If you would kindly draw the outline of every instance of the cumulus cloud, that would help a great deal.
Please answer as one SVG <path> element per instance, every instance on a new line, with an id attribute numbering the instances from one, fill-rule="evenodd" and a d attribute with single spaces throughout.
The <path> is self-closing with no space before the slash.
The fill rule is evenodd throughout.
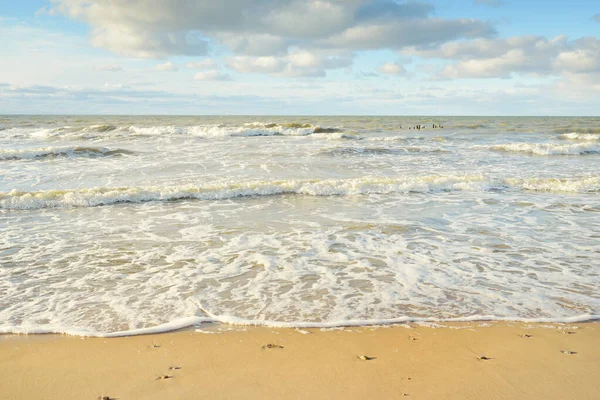
<path id="1" fill-rule="evenodd" d="M 284 56 L 262 56 L 258 57 L 246 56 L 236 56 L 228 58 L 228 66 L 237 71 L 243 73 L 261 73 L 284 77 L 315 77 L 324 76 L 326 70 L 344 68 L 351 65 L 353 59 L 351 55 L 347 55 L 331 56 L 303 50 L 295 50 Z"/>
<path id="2" fill-rule="evenodd" d="M 356 51 L 376 49 L 401 49 L 406 46 L 434 46 L 450 40 L 491 36 L 496 32 L 489 22 L 471 19 L 449 19 L 433 17 L 434 7 L 427 3 L 416 1 L 378 0 L 135 0 L 121 1 L 99 0 L 50 0 L 54 3 L 49 13 L 64 15 L 89 24 L 92 44 L 120 54 L 137 57 L 162 58 L 174 55 L 204 56 L 214 49 L 224 47 L 239 58 L 232 62 L 238 70 L 261 71 L 289 76 L 322 76 L 325 69 L 338 68 L 339 63 L 317 55 L 318 60 L 294 60 L 302 50 L 311 55 L 326 51 L 332 54 L 348 54 Z"/>
<path id="3" fill-rule="evenodd" d="M 571 41 L 566 36 L 562 35 L 551 39 L 535 36 L 525 36 L 500 39 L 480 39 L 471 41 L 447 43 L 432 49 L 421 50 L 414 48 L 407 50 L 411 54 L 426 58 L 437 58 L 454 60 L 459 61 L 442 68 L 439 72 L 439 77 L 448 79 L 465 78 L 508 78 L 515 74 L 562 75 L 567 74 L 588 74 L 600 72 L 600 40 L 593 37 L 586 37 Z"/>
<path id="4" fill-rule="evenodd" d="M 158 71 L 177 71 L 177 69 L 173 63 L 171 62 L 167 62 L 165 63 L 159 64 L 154 67 L 155 70 Z"/>
<path id="5" fill-rule="evenodd" d="M 201 81 L 224 81 L 231 80 L 230 76 L 221 72 L 217 70 L 209 70 L 207 71 L 202 71 L 195 74 L 194 79 L 194 80 Z"/>
<path id="6" fill-rule="evenodd" d="M 449 20 L 438 18 L 428 18 L 424 19 L 409 19 L 402 21 L 379 22 L 360 25 L 352 27 L 317 43 L 323 47 L 357 50 L 400 49 L 409 46 L 416 46 L 420 47 L 436 45 L 452 40 L 462 38 L 474 38 L 482 36 L 491 36 L 495 31 L 486 23 L 471 19 L 463 19 Z"/>
<path id="7" fill-rule="evenodd" d="M 379 71 L 382 73 L 390 75 L 402 75 L 406 73 L 406 71 L 403 65 L 395 63 L 389 62 L 385 63 L 379 67 Z"/>

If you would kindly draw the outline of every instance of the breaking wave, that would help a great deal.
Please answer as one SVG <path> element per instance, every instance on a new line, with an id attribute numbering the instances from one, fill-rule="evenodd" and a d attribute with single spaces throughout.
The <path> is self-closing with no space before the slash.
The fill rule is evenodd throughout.
<path id="1" fill-rule="evenodd" d="M 507 152 L 524 153 L 536 155 L 580 155 L 600 153 L 600 146 L 593 143 L 569 144 L 539 143 L 508 143 L 510 144 L 505 144 L 489 146 L 474 146 L 474 148 L 487 148 L 494 151 Z"/>
<path id="2" fill-rule="evenodd" d="M 356 138 L 355 135 L 344 133 L 345 129 L 334 127 L 324 127 L 310 124 L 288 123 L 279 124 L 269 123 L 247 123 L 242 125 L 215 124 L 207 125 L 177 126 L 140 126 L 132 125 L 126 126 L 104 125 L 92 125 L 85 127 L 73 127 L 67 126 L 56 128 L 11 128 L 8 133 L 15 137 L 28 137 L 42 139 L 96 139 L 116 137 L 141 136 L 157 136 L 184 135 L 211 138 L 234 136 L 244 137 L 261 136 L 297 136 L 320 135 L 330 135 L 336 139 Z"/>
<path id="3" fill-rule="evenodd" d="M 258 181 L 238 183 L 219 183 L 200 185 L 192 185 L 133 187 L 96 188 L 67 190 L 56 190 L 29 192 L 14 190 L 0 194 L 0 209 L 26 210 L 30 209 L 74 207 L 90 207 L 120 203 L 138 203 L 154 201 L 172 201 L 188 199 L 207 200 L 218 200 L 242 197 L 294 194 L 314 196 L 342 196 L 401 193 L 428 193 L 462 191 L 519 190 L 527 190 L 547 192 L 562 192 L 595 193 L 600 192 L 600 178 L 596 177 L 573 179 L 553 179 L 549 178 L 523 179 L 504 179 L 496 180 L 478 176 L 424 176 L 420 177 L 351 179 Z"/>
<path id="4" fill-rule="evenodd" d="M 600 140 L 600 134 L 582 133 L 573 132 L 565 134 L 564 134 L 559 137 L 562 139 L 570 140 L 591 141 L 596 141 Z"/>
<path id="5" fill-rule="evenodd" d="M 13 160 L 21 160 L 44 159 L 59 157 L 105 157 L 122 155 L 127 154 L 133 154 L 133 152 L 125 149 L 112 149 L 96 147 L 67 147 L 59 148 L 49 147 L 45 148 L 25 149 L 18 150 L 14 149 L 0 150 L 0 160 L 4 161 Z"/>

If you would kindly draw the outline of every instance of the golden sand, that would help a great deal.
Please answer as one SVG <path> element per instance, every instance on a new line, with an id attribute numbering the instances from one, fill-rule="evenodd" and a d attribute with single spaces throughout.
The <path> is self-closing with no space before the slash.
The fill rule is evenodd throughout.
<path id="1" fill-rule="evenodd" d="M 113 399 L 380 399 L 600 399 L 600 332 L 598 323 L 564 325 L 495 323 L 485 326 L 465 323 L 433 328 L 411 325 L 376 328 L 349 328 L 341 330 L 246 328 L 210 333 L 183 331 L 165 334 L 107 339 L 49 335 L 6 335 L 0 338 L 0 399 L 91 400 L 106 397 Z"/>

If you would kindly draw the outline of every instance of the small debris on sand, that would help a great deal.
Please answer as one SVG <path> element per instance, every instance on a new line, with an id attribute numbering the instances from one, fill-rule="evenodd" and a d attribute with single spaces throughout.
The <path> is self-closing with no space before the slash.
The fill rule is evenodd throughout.
<path id="1" fill-rule="evenodd" d="M 356 356 L 360 359 L 364 361 L 368 361 L 376 359 L 376 357 L 372 357 L 364 355 L 360 355 L 362 356 Z"/>
<path id="2" fill-rule="evenodd" d="M 158 380 L 164 380 L 171 379 L 174 377 L 170 375 L 162 375 L 158 377 Z"/>
<path id="3" fill-rule="evenodd" d="M 577 354 L 577 352 L 568 350 L 561 350 L 561 353 L 567 355 L 572 355 Z"/>
<path id="4" fill-rule="evenodd" d="M 263 346 L 261 347 L 264 349 L 272 349 L 277 348 L 282 349 L 285 347 L 280 345 L 279 345 L 271 343 Z"/>
<path id="5" fill-rule="evenodd" d="M 578 332 L 570 331 L 563 331 L 563 334 L 570 335 L 576 334 Z"/>
<path id="6" fill-rule="evenodd" d="M 491 360 L 493 359 L 485 356 L 479 356 L 478 359 L 481 360 Z"/>
<path id="7" fill-rule="evenodd" d="M 172 366 L 168 368 L 170 369 L 168 370 L 179 370 L 183 368 L 179 366 Z"/>
<path id="8" fill-rule="evenodd" d="M 99 399 L 97 400 L 116 400 L 116 398 L 113 398 L 109 396 L 101 396 L 97 398 Z"/>
<path id="9" fill-rule="evenodd" d="M 531 338 L 534 336 L 530 334 L 522 334 L 524 335 L 519 335 L 520 337 L 525 338 Z"/>
<path id="10" fill-rule="evenodd" d="M 408 338 L 410 340 L 412 340 L 415 341 L 420 339 L 411 335 L 409 335 Z"/>

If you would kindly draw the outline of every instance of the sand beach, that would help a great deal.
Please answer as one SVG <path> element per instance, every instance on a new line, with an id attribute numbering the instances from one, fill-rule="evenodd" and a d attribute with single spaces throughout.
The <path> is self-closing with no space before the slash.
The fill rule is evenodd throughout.
<path id="1" fill-rule="evenodd" d="M 263 327 L 229 328 L 225 325 L 162 334 L 113 338 L 91 338 L 60 335 L 4 335 L 0 340 L 0 370 L 3 398 L 10 399 L 120 399 L 355 399 L 595 399 L 598 395 L 600 368 L 600 331 L 598 323 L 558 324 L 493 323 L 458 323 L 429 327 L 411 324 L 386 327 L 369 327 L 326 330 L 316 329 L 275 329 Z"/>

